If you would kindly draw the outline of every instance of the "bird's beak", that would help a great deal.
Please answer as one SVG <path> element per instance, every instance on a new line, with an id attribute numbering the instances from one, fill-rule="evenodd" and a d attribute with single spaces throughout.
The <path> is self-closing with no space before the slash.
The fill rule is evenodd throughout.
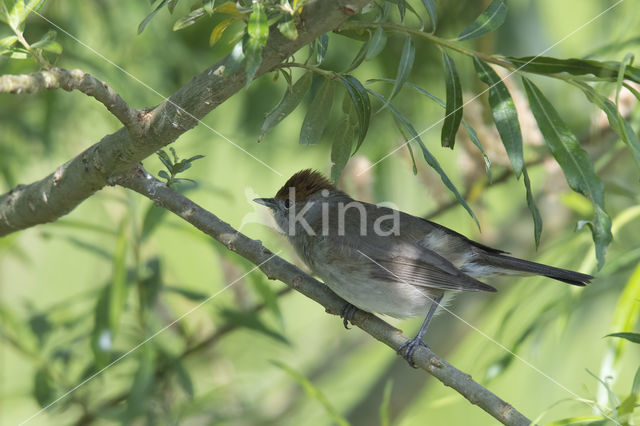
<path id="1" fill-rule="evenodd" d="M 277 203 L 275 199 L 273 198 L 257 198 L 252 200 L 257 203 L 268 207 L 274 209 L 277 207 Z"/>

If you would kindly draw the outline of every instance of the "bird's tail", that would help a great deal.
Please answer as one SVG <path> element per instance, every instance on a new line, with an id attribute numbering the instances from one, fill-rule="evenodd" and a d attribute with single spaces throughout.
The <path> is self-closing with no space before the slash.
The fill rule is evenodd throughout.
<path id="1" fill-rule="evenodd" d="M 590 275 L 581 273 L 565 269 L 550 266 L 520 259 L 500 254 L 488 253 L 482 258 L 483 263 L 497 269 L 497 273 L 518 274 L 518 273 L 540 275 L 573 285 L 580 286 L 584 286 L 589 283 L 594 278 Z"/>

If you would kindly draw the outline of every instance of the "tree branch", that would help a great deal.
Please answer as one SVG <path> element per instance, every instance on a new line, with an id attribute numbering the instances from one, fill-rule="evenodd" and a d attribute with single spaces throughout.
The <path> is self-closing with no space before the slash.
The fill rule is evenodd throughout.
<path id="1" fill-rule="evenodd" d="M 26 186 L 21 186 L 0 196 L 0 236 L 43 223 L 53 221 L 70 211 L 96 191 L 110 183 L 110 178 L 126 171 L 148 156 L 177 139 L 181 135 L 196 125 L 198 121 L 246 85 L 246 74 L 242 68 L 228 74 L 224 72 L 231 59 L 227 56 L 198 75 L 153 110 L 137 117 L 139 121 L 134 127 L 136 132 L 123 128 L 103 139 L 60 167 L 53 173 L 41 180 Z M 311 0 L 305 5 L 296 24 L 298 28 L 298 36 L 294 41 L 284 37 L 274 25 L 270 30 L 268 42 L 262 53 L 262 61 L 256 77 L 270 71 L 301 48 L 321 35 L 338 27 L 370 0 Z"/>
<path id="2" fill-rule="evenodd" d="M 230 250 L 239 254 L 259 267 L 269 279 L 279 280 L 322 305 L 328 313 L 338 315 L 346 302 L 334 293 L 329 288 L 278 256 L 274 256 L 260 241 L 249 238 L 187 198 L 176 192 L 146 172 L 140 165 L 116 179 L 116 183 L 133 190 L 152 200 L 155 204 L 168 209 L 194 226 L 223 244 Z M 473 404 L 477 405 L 502 423 L 508 425 L 530 425 L 530 421 L 512 406 L 473 380 L 470 375 L 464 373 L 437 356 L 429 349 L 421 347 L 415 352 L 414 359 L 416 366 L 430 373 L 444 384 L 453 388 Z M 352 322 L 367 333 L 395 350 L 408 340 L 400 331 L 374 315 L 358 310 Z"/>
<path id="3" fill-rule="evenodd" d="M 14 94 L 29 93 L 36 93 L 46 90 L 62 89 L 68 91 L 77 90 L 93 97 L 100 102 L 126 127 L 130 130 L 136 125 L 139 111 L 129 106 L 112 88 L 89 74 L 77 69 L 71 71 L 59 68 L 53 68 L 49 70 L 23 75 L 5 75 L 0 77 L 0 93 L 10 93 Z"/>

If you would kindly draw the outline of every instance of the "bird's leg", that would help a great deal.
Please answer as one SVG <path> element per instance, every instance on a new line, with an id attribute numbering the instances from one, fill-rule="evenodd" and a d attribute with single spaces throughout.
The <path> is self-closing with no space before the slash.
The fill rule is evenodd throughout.
<path id="1" fill-rule="evenodd" d="M 429 324 L 444 295 L 440 295 L 433 300 L 425 319 L 417 335 L 412 339 L 403 344 L 396 352 L 406 359 L 410 366 L 416 368 L 416 367 L 413 361 L 413 355 L 416 349 L 421 345 L 429 347 L 423 339 Z"/>
<path id="2" fill-rule="evenodd" d="M 346 329 L 349 329 L 348 323 L 352 320 L 354 315 L 357 310 L 357 308 L 353 305 L 349 303 L 346 303 L 342 309 L 340 315 L 341 318 L 343 318 L 343 324 Z"/>

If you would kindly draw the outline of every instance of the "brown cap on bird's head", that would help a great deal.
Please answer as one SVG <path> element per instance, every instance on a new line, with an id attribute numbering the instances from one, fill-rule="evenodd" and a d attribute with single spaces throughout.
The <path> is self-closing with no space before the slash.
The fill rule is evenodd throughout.
<path id="1" fill-rule="evenodd" d="M 319 172 L 311 169 L 305 169 L 296 173 L 290 178 L 287 181 L 277 193 L 275 197 L 277 199 L 285 200 L 289 198 L 290 194 L 290 188 L 294 188 L 293 192 L 296 202 L 303 202 L 307 200 L 315 193 L 324 189 L 331 190 L 335 190 L 336 189 L 326 177 Z"/>

